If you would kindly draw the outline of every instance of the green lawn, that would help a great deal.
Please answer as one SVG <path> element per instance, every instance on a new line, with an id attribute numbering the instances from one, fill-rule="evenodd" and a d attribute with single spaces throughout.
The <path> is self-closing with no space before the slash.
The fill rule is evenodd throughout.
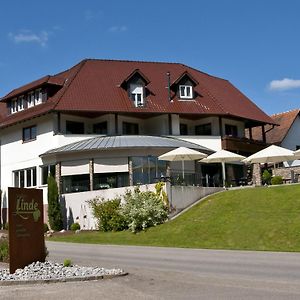
<path id="1" fill-rule="evenodd" d="M 262 187 L 227 191 L 211 196 L 174 220 L 141 233 L 135 234 L 128 232 L 94 232 L 74 234 L 66 236 L 49 238 L 50 240 L 85 243 L 114 244 L 123 245 L 137 245 L 179 247 L 219 249 L 236 249 L 282 251 L 300 251 L 300 185 L 285 185 L 276 187 Z"/>

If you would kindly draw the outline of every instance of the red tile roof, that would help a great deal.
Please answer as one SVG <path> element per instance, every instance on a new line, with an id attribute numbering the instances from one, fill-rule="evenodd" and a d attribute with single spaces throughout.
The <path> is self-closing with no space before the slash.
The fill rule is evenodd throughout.
<path id="1" fill-rule="evenodd" d="M 288 133 L 288 132 L 293 124 L 298 115 L 299 117 L 300 115 L 300 109 L 296 109 L 289 111 L 271 115 L 271 116 L 275 123 L 276 123 L 280 126 L 276 126 L 273 128 L 269 125 L 265 126 L 266 136 L 266 141 L 267 143 L 280 145 Z M 255 127 L 252 131 L 252 135 L 253 139 L 258 140 L 262 140 L 262 135 L 261 128 L 260 128 Z"/>
<path id="2" fill-rule="evenodd" d="M 46 76 L 23 87 L 13 90 L 1 100 L 6 101 L 26 91 L 30 88 L 35 88 L 39 85 L 50 83 L 63 84 L 61 89 L 45 103 L 36 106 L 34 110 L 30 108 L 2 119 L 0 127 L 7 126 L 31 117 L 51 111 L 72 112 L 94 112 L 113 113 L 117 112 L 142 114 L 147 113 L 173 113 L 191 115 L 215 115 L 230 116 L 252 121 L 258 125 L 267 123 L 272 124 L 273 120 L 260 109 L 228 81 L 207 74 L 179 63 L 165 63 L 130 61 L 86 59 L 68 70 L 53 76 Z M 129 98 L 127 92 L 120 85 L 133 71 L 138 69 L 150 81 L 146 88 L 151 92 L 147 99 L 146 107 L 135 107 Z M 180 101 L 175 97 L 173 102 L 168 101 L 167 77 L 166 72 L 170 72 L 171 82 L 174 82 L 186 72 L 199 83 L 195 86 L 196 97 L 194 101 Z"/>

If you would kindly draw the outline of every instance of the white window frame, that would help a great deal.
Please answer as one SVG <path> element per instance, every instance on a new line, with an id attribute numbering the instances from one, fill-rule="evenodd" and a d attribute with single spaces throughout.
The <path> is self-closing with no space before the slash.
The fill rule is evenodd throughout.
<path id="1" fill-rule="evenodd" d="M 19 99 L 15 98 L 11 101 L 11 114 L 18 112 L 18 100 Z"/>
<path id="2" fill-rule="evenodd" d="M 34 92 L 29 92 L 27 98 L 28 108 L 33 107 L 35 105 L 34 98 Z"/>
<path id="3" fill-rule="evenodd" d="M 179 95 L 181 99 L 193 99 L 193 86 L 191 85 L 179 85 Z M 190 91 L 188 96 L 188 90 Z M 183 93 L 182 91 L 183 89 Z"/>
<path id="4" fill-rule="evenodd" d="M 14 186 L 17 187 L 21 187 L 21 173 L 23 173 L 24 183 L 24 188 L 35 187 L 37 186 L 37 169 L 36 167 L 32 167 L 30 168 L 29 168 L 13 171 L 13 178 Z M 31 173 L 30 174 L 30 183 L 29 185 L 29 180 L 27 172 Z M 16 182 L 16 174 L 18 174 L 18 182 Z M 35 181 L 36 185 L 33 185 L 33 182 Z M 35 169 L 35 173 L 34 171 Z M 35 177 L 35 180 L 34 179 Z"/>
<path id="5" fill-rule="evenodd" d="M 22 95 L 23 96 L 19 96 L 17 101 L 18 107 L 18 111 L 20 111 L 24 110 L 24 96 Z"/>
<path id="6" fill-rule="evenodd" d="M 41 104 L 42 102 L 42 90 L 40 89 L 38 89 L 34 91 L 34 104 L 37 105 Z"/>
<path id="7" fill-rule="evenodd" d="M 133 101 L 135 106 L 137 107 L 144 106 L 144 87 L 141 85 L 135 84 L 131 84 L 130 87 L 130 94 L 131 98 Z"/>

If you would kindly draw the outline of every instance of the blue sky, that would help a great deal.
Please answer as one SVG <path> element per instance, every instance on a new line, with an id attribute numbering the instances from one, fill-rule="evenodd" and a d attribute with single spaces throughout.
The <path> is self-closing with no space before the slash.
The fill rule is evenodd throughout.
<path id="1" fill-rule="evenodd" d="M 53 0 L 49 1 L 33 0 L 0 1 L 0 98 L 11 90 L 48 74 L 55 74 L 72 66 L 85 58 L 114 59 L 153 61 L 180 62 L 213 75 L 227 79 L 231 82 L 268 114 L 300 108 L 300 16 L 300 0 L 192 0 L 188 1 L 168 0 L 153 1 L 119 0 L 102 1 L 98 0 Z"/>

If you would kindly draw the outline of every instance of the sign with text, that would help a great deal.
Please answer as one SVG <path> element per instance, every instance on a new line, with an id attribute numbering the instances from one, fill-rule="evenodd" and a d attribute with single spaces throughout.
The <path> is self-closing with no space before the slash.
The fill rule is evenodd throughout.
<path id="1" fill-rule="evenodd" d="M 17 268 L 22 268 L 31 263 L 37 261 L 45 261 L 44 223 L 43 218 L 43 194 L 42 190 L 21 188 L 8 188 L 9 227 L 9 243 L 10 265 L 10 273 L 14 273 Z"/>

